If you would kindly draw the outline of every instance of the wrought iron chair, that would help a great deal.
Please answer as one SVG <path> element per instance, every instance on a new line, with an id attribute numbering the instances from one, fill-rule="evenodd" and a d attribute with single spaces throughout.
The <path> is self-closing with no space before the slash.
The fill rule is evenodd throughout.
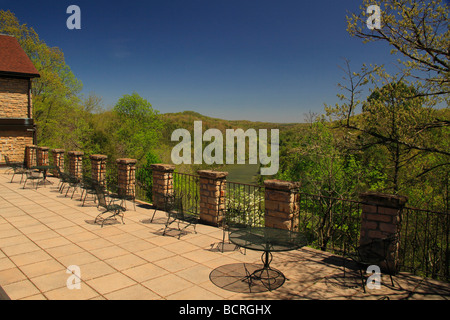
<path id="1" fill-rule="evenodd" d="M 105 208 L 103 209 L 107 209 L 96 216 L 98 217 L 95 218 L 94 223 L 96 223 L 99 219 L 103 220 L 101 225 L 103 228 L 105 221 L 110 220 L 112 219 L 117 220 L 117 216 L 121 217 L 122 222 L 124 225 L 123 216 L 124 218 L 124 213 L 126 210 L 126 208 L 120 205 L 116 204 L 114 204 L 112 200 L 110 203 L 107 202 L 105 192 L 101 187 L 97 185 L 95 189 L 96 189 L 97 198 L 99 206 Z M 107 213 L 111 213 L 108 217 L 104 218 L 102 216 Z"/>
<path id="2" fill-rule="evenodd" d="M 21 174 L 21 179 L 20 183 L 22 183 L 23 177 L 25 173 L 26 175 L 27 170 L 24 165 L 22 162 L 22 164 L 12 163 L 7 155 L 4 155 L 5 160 L 6 164 L 8 167 L 9 168 L 8 171 L 11 170 L 13 171 L 13 175 L 10 182 L 12 183 L 15 175 L 17 174 Z"/>
<path id="3" fill-rule="evenodd" d="M 60 179 L 58 187 L 60 193 L 61 193 L 65 190 L 64 189 L 69 182 L 70 180 L 70 176 L 68 173 L 62 172 L 60 168 L 58 167 L 56 167 L 58 174 L 59 179 Z"/>
<path id="4" fill-rule="evenodd" d="M 35 188 L 36 190 L 39 184 L 39 180 L 43 181 L 44 178 L 43 177 L 39 171 L 32 170 L 30 169 L 31 170 L 26 170 L 25 174 L 26 176 L 25 181 L 23 187 L 24 190 L 28 180 L 34 181 L 33 182 L 33 186 L 36 185 L 36 187 Z M 35 183 L 36 180 L 36 184 Z"/>
<path id="5" fill-rule="evenodd" d="M 83 201 L 82 206 L 84 206 L 88 193 L 89 194 L 96 196 L 97 196 L 97 192 L 96 188 L 99 186 L 97 182 L 91 178 L 84 176 L 82 180 L 80 186 L 82 190 L 80 201 L 83 200 Z M 84 195 L 84 199 L 83 199 L 83 195 Z"/>
<path id="6" fill-rule="evenodd" d="M 164 211 L 167 213 L 167 219 L 163 233 L 165 235 L 169 227 L 172 223 L 177 222 L 177 227 L 179 231 L 178 239 L 180 239 L 182 232 L 190 226 L 194 226 L 194 232 L 197 233 L 196 228 L 198 221 L 198 216 L 196 213 L 185 210 L 183 204 L 183 197 L 181 193 L 174 193 L 165 197 Z M 185 224 L 185 225 L 181 230 L 180 223 Z"/>
<path id="7" fill-rule="evenodd" d="M 224 252 L 226 233 L 229 236 L 230 233 L 240 228 L 244 228 L 248 226 L 248 223 L 245 222 L 245 216 L 247 215 L 246 210 L 239 208 L 229 208 L 224 211 L 221 222 L 221 227 L 223 231 L 222 248 L 222 253 Z"/>
<path id="8" fill-rule="evenodd" d="M 360 274 L 362 286 L 365 294 L 366 293 L 365 286 L 365 279 L 364 274 L 369 266 L 372 265 L 380 266 L 380 263 L 383 263 L 383 266 L 387 274 L 389 274 L 392 286 L 394 286 L 394 282 L 392 276 L 395 270 L 391 270 L 388 260 L 391 246 L 396 244 L 398 239 L 396 235 L 384 238 L 375 239 L 366 244 L 361 245 L 357 247 L 352 251 L 347 253 L 344 253 L 345 257 L 349 258 L 356 263 Z M 345 278 L 346 267 L 346 263 L 344 259 L 344 276 Z"/>

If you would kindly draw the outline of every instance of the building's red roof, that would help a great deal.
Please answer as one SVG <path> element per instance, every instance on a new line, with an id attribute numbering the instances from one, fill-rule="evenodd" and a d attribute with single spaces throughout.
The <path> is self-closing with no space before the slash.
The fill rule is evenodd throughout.
<path id="1" fill-rule="evenodd" d="M 32 77 L 38 77 L 40 76 L 37 70 L 25 52 L 20 45 L 16 38 L 12 36 L 0 34 L 0 75 L 10 75 Z"/>

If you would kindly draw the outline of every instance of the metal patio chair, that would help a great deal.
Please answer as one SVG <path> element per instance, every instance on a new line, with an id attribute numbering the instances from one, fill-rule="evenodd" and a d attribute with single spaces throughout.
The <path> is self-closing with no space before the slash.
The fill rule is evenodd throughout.
<path id="1" fill-rule="evenodd" d="M 24 164 L 12 163 L 7 155 L 4 155 L 5 160 L 6 164 L 9 169 L 7 171 L 11 170 L 13 171 L 13 175 L 10 182 L 12 183 L 15 175 L 17 174 L 21 174 L 21 178 L 20 183 L 22 183 L 23 177 L 25 173 L 26 175 L 27 169 L 28 168 L 25 168 Z"/>
<path id="2" fill-rule="evenodd" d="M 126 208 L 120 205 L 113 203 L 113 200 L 108 203 L 106 199 L 106 195 L 104 189 L 97 185 L 95 188 L 96 190 L 97 198 L 99 207 L 106 209 L 106 210 L 97 215 L 94 221 L 96 224 L 101 218 L 102 224 L 101 223 L 102 228 L 106 220 L 117 220 L 117 215 L 121 218 L 123 225 L 124 223 L 123 219 Z M 105 218 L 102 216 L 108 213 L 110 215 Z"/>
<path id="3" fill-rule="evenodd" d="M 182 232 L 190 226 L 194 226 L 194 232 L 197 233 L 196 228 L 199 219 L 198 215 L 190 210 L 185 210 L 183 203 L 183 197 L 181 193 L 174 193 L 165 197 L 164 211 L 167 213 L 167 219 L 163 233 L 165 235 L 169 227 L 173 223 L 177 222 L 177 228 L 179 231 L 178 239 L 180 239 Z M 180 224 L 184 224 L 184 228 L 180 228 Z"/>
<path id="4" fill-rule="evenodd" d="M 365 294 L 366 293 L 365 284 L 365 278 L 364 274 L 369 266 L 372 265 L 380 266 L 382 262 L 386 273 L 389 274 L 392 286 L 394 286 L 394 282 L 392 276 L 396 271 L 391 269 L 388 262 L 389 248 L 396 243 L 398 238 L 395 234 L 394 236 L 386 237 L 386 238 L 375 239 L 366 244 L 361 245 L 357 247 L 352 251 L 344 254 L 345 258 L 350 258 L 354 262 L 355 262 L 359 271 L 361 279 L 361 283 Z M 345 276 L 346 268 L 346 264 L 344 259 L 344 278 Z"/>
<path id="5" fill-rule="evenodd" d="M 43 181 L 44 178 L 39 171 L 37 171 L 29 169 L 28 171 L 27 169 L 25 173 L 26 177 L 23 186 L 23 188 L 24 190 L 27 183 L 29 180 L 33 182 L 33 186 L 36 185 L 35 189 L 37 189 L 38 186 L 40 181 L 39 180 Z M 35 182 L 36 180 L 36 184 Z"/>

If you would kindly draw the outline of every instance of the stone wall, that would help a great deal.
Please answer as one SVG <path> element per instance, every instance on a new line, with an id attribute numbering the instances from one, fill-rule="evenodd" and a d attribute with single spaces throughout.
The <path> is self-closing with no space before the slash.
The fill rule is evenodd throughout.
<path id="1" fill-rule="evenodd" d="M 0 118 L 29 118 L 28 113 L 28 79 L 4 78 L 0 78 Z"/>
<path id="2" fill-rule="evenodd" d="M 29 79 L 25 79 L 4 77 L 0 77 L 0 119 L 17 119 L 32 118 L 32 112 L 31 93 L 30 88 Z M 11 130 L 5 129 L 0 130 L 0 164 L 5 164 L 4 154 L 8 156 L 11 162 L 24 162 L 24 154 L 26 145 L 30 145 L 34 143 L 33 132 L 27 131 L 25 128 L 20 130 L 16 129 Z"/>
<path id="3" fill-rule="evenodd" d="M 0 164 L 5 163 L 4 154 L 8 156 L 11 162 L 24 162 L 24 154 L 26 145 L 30 145 L 33 144 L 33 132 L 21 131 L 0 131 Z M 1 106 L 0 104 L 0 109 L 2 109 Z"/>

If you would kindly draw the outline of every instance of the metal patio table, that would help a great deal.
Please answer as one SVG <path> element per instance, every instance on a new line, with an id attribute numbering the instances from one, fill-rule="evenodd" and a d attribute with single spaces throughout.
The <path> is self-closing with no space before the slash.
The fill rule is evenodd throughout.
<path id="1" fill-rule="evenodd" d="M 263 267 L 256 270 L 251 273 L 247 272 L 245 279 L 251 285 L 254 280 L 260 280 L 267 289 L 273 290 L 283 285 L 286 278 L 282 272 L 269 266 L 273 257 L 271 252 L 278 252 L 295 250 L 307 245 L 307 239 L 304 234 L 287 230 L 265 227 L 246 227 L 244 228 L 236 229 L 230 233 L 229 240 L 233 243 L 241 247 L 252 250 L 263 251 L 261 258 L 263 263 Z"/>
<path id="2" fill-rule="evenodd" d="M 42 182 L 45 186 L 45 182 L 48 182 L 49 184 L 53 184 L 52 182 L 47 179 L 47 171 L 56 168 L 56 166 L 52 165 L 41 165 L 39 166 L 35 166 L 31 167 L 31 170 L 35 170 L 42 171 L 43 173 L 43 180 Z"/>

